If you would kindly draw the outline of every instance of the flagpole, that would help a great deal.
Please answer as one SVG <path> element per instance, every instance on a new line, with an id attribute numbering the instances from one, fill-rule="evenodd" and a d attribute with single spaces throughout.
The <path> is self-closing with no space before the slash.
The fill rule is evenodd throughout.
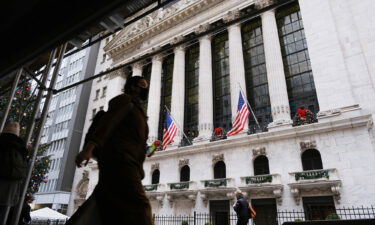
<path id="1" fill-rule="evenodd" d="M 164 104 L 165 108 L 169 114 L 176 124 L 178 128 L 182 133 L 184 136 L 188 141 L 190 145 L 192 145 L 191 141 L 189 139 L 182 129 L 181 128 L 177 122 L 172 115 L 170 111 L 166 105 L 165 106 Z"/>
<path id="2" fill-rule="evenodd" d="M 257 119 L 254 113 L 250 104 L 247 99 L 247 96 L 245 96 L 240 84 L 237 82 L 238 85 L 240 89 L 240 91 L 242 94 L 248 106 L 249 107 L 255 121 L 259 129 L 261 129 L 261 128 Z"/>

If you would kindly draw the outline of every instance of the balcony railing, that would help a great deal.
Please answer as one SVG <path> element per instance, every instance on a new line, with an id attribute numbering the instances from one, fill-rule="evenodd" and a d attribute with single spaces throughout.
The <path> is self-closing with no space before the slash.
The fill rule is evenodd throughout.
<path id="1" fill-rule="evenodd" d="M 273 176 L 269 174 L 265 175 L 252 176 L 246 177 L 244 178 L 247 185 L 248 184 L 256 184 L 267 183 L 271 183 L 273 179 Z"/>
<path id="2" fill-rule="evenodd" d="M 317 179 L 321 178 L 325 178 L 329 179 L 329 171 L 327 170 L 312 170 L 314 171 L 309 171 L 299 172 L 295 173 L 294 176 L 296 181 L 302 180 Z"/>
<path id="3" fill-rule="evenodd" d="M 158 188 L 158 184 L 152 184 L 150 185 L 144 185 L 144 190 L 147 191 L 156 191 Z"/>
<path id="4" fill-rule="evenodd" d="M 289 173 L 293 178 L 295 181 L 300 182 L 305 180 L 307 181 L 316 179 L 319 180 L 339 180 L 338 173 L 337 175 L 337 171 L 335 168 L 331 168 L 329 169 L 309 170 L 308 171 L 294 172 Z"/>
<path id="5" fill-rule="evenodd" d="M 228 184 L 228 178 L 224 178 L 220 179 L 206 180 L 202 181 L 204 185 L 204 187 L 226 187 Z"/>
<path id="6" fill-rule="evenodd" d="M 169 184 L 170 190 L 178 190 L 189 189 L 190 183 L 191 182 L 186 181 L 188 182 L 169 183 L 171 184 Z"/>

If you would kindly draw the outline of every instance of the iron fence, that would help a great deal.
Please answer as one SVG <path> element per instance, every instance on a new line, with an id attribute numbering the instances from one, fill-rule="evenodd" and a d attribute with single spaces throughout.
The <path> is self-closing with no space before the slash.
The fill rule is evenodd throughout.
<path id="1" fill-rule="evenodd" d="M 256 218 L 249 220 L 249 225 L 281 225 L 286 222 L 298 222 L 320 220 L 350 220 L 373 219 L 375 222 L 375 209 L 374 205 L 369 207 L 345 207 L 336 209 L 328 207 L 327 208 L 321 207 L 317 209 L 311 208 L 304 210 L 284 210 L 280 211 L 263 213 L 258 211 Z M 206 213 L 198 213 L 194 212 L 194 215 L 184 216 L 154 215 L 154 219 L 155 225 L 236 225 L 237 221 L 237 217 L 235 213 L 219 212 L 214 215 Z"/>
<path id="2" fill-rule="evenodd" d="M 65 225 L 66 221 L 67 223 L 67 219 L 65 220 L 66 219 L 60 220 L 41 220 L 37 219 L 39 220 L 32 220 L 30 224 L 31 225 Z"/>
<path id="3" fill-rule="evenodd" d="M 320 220 L 351 220 L 372 219 L 375 221 L 375 206 L 363 207 L 350 207 L 336 208 L 330 207 L 308 208 L 304 210 L 286 210 L 270 212 L 257 212 L 256 218 L 249 220 L 249 225 L 281 225 L 286 222 L 298 222 Z M 192 215 L 154 215 L 153 218 L 155 225 L 236 225 L 237 221 L 237 217 L 235 213 L 222 212 L 218 212 L 214 214 L 193 212 L 195 213 Z M 30 225 L 64 225 L 67 220 L 33 220 Z"/>

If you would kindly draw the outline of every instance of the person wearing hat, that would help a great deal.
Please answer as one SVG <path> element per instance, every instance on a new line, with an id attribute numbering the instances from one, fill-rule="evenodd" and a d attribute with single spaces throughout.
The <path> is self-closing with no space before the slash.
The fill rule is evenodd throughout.
<path id="1" fill-rule="evenodd" d="M 5 225 L 8 218 L 8 215 L 11 207 L 15 206 L 18 202 L 20 197 L 22 180 L 26 177 L 27 169 L 27 152 L 26 145 L 23 140 L 19 137 L 20 129 L 19 123 L 15 122 L 11 122 L 6 125 L 0 135 L 0 225 Z"/>

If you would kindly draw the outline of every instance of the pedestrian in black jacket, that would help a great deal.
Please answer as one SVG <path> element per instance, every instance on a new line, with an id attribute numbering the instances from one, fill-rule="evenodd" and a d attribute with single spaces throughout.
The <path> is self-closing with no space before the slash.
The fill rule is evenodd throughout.
<path id="1" fill-rule="evenodd" d="M 238 220 L 237 221 L 237 225 L 247 225 L 250 217 L 249 208 L 249 204 L 245 198 L 244 199 L 243 195 L 241 191 L 236 191 L 235 196 L 236 194 L 237 201 L 235 205 L 233 207 L 235 212 L 236 212 Z"/>

